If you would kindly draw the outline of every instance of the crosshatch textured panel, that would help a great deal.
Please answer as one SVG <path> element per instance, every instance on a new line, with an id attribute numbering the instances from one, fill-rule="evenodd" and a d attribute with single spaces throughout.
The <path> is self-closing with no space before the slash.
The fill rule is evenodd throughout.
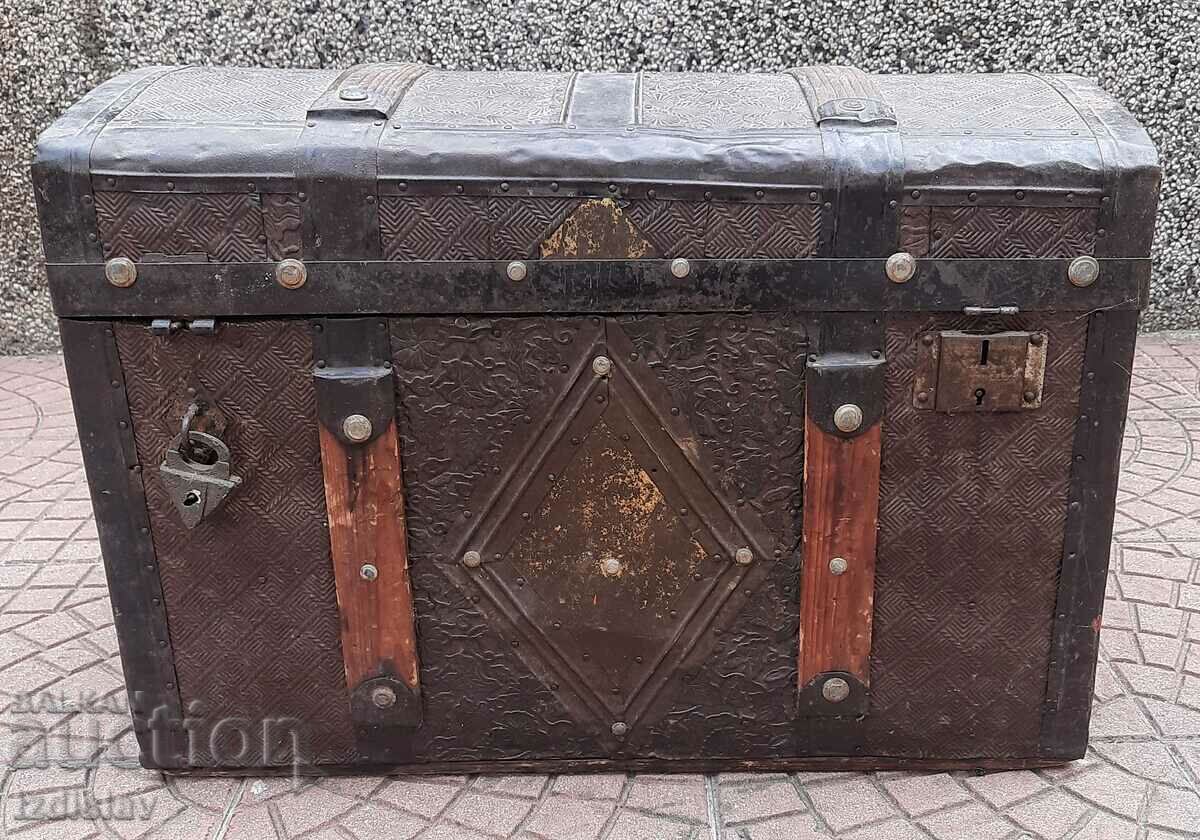
<path id="1" fill-rule="evenodd" d="M 943 75 L 879 75 L 871 77 L 895 109 L 901 130 L 920 130 L 1005 129 L 1022 130 L 1053 129 L 1088 130 L 1086 124 L 1069 102 L 1043 79 L 1031 74 L 947 74 Z"/>
<path id="2" fill-rule="evenodd" d="M 536 256 L 542 243 L 584 199 L 533 197 L 498 198 L 457 196 L 382 196 L 379 201 L 381 239 L 386 260 L 489 259 L 528 259 Z M 778 203 L 697 202 L 638 198 L 619 201 L 618 206 L 654 249 L 654 255 L 661 258 L 799 258 L 816 255 L 820 247 L 821 207 L 815 204 Z"/>
<path id="3" fill-rule="evenodd" d="M 144 193 L 97 191 L 94 196 L 101 241 L 106 257 L 121 256 L 136 260 L 148 254 L 179 255 L 203 254 L 211 261 L 229 262 L 263 261 L 267 259 L 267 239 L 263 213 L 259 195 L 246 193 Z"/>
<path id="4" fill-rule="evenodd" d="M 165 338 L 151 335 L 145 325 L 120 325 L 116 330 L 162 581 L 182 705 L 198 700 L 204 712 L 193 731 L 197 766 L 238 763 L 238 734 L 227 728 L 214 736 L 212 727 L 223 718 L 244 718 L 256 735 L 266 719 L 295 718 L 306 726 L 300 739 L 301 759 L 320 764 L 354 759 L 322 482 L 311 369 L 311 336 L 304 321 L 279 320 L 221 325 L 217 336 L 200 336 L 184 331 Z M 192 396 L 190 389 L 210 403 L 214 426 L 231 450 L 233 470 L 244 479 L 217 514 L 192 530 L 185 529 L 157 471 Z M 277 743 L 270 763 L 285 764 L 292 759 L 289 739 Z M 251 738 L 244 764 L 262 763 L 261 738 Z"/>
<path id="5" fill-rule="evenodd" d="M 983 324 L 977 319 L 900 315 L 887 320 L 887 374 L 871 682 L 871 710 L 866 719 L 867 742 L 878 755 L 1031 756 L 1037 751 L 1060 563 L 1087 319 L 1069 315 L 1026 316 Z M 1026 412 L 951 415 L 914 409 L 912 390 L 918 335 L 927 329 L 1046 330 L 1048 354 L 1042 407 Z"/>
<path id="6" fill-rule="evenodd" d="M 947 258 L 997 257 L 1002 258 L 1066 258 L 1094 252 L 1099 212 L 1097 208 L 992 206 L 908 206 L 903 208 L 900 226 L 900 248 L 918 257 Z"/>
<path id="7" fill-rule="evenodd" d="M 417 197 L 401 196 L 383 196 L 379 201 L 381 239 L 385 258 L 391 260 L 488 259 L 527 259 L 534 256 L 540 244 L 580 201 L 573 199 L 538 198 L 496 198 L 464 196 Z"/>
<path id="8" fill-rule="evenodd" d="M 648 73 L 640 76 L 639 122 L 650 127 L 716 131 L 815 128 L 815 123 L 804 95 L 795 78 L 786 74 L 748 74 Z"/>
<path id="9" fill-rule="evenodd" d="M 434 70 L 423 75 L 415 82 L 393 115 L 394 121 L 402 125 L 436 126 L 453 128 L 555 125 L 563 123 L 575 73 L 443 71 Z"/>
<path id="10" fill-rule="evenodd" d="M 337 71 L 258 69 L 227 67 L 187 67 L 170 72 L 143 92 L 115 118 L 115 123 L 140 123 L 158 121 L 191 122 L 206 124 L 272 122 L 303 123 L 308 107 L 338 76 Z"/>

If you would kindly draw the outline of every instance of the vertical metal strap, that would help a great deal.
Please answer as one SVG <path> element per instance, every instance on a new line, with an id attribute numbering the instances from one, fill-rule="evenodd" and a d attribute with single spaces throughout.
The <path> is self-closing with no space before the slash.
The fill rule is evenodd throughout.
<path id="1" fill-rule="evenodd" d="M 1106 584 L 1122 444 L 1137 328 L 1137 311 L 1094 312 L 1089 319 L 1081 386 L 1064 544 L 1042 721 L 1041 744 L 1043 756 L 1066 759 L 1081 758 L 1086 750 L 1104 592 Z"/>
<path id="2" fill-rule="evenodd" d="M 383 737 L 389 729 L 419 726 L 423 719 L 413 600 L 409 573 L 403 487 L 387 324 L 386 319 L 367 319 L 329 319 L 313 322 L 315 376 L 322 464 L 338 605 L 341 616 L 343 660 L 359 751 L 377 760 L 392 760 L 389 744 L 396 739 Z"/>
<path id="3" fill-rule="evenodd" d="M 428 68 L 415 64 L 393 65 L 360 65 L 346 71 L 310 106 L 301 138 L 297 174 L 303 205 L 303 226 L 306 258 L 320 260 L 355 259 L 378 259 L 382 258 L 377 197 L 378 165 L 377 148 L 386 123 L 410 87 Z"/>
<path id="4" fill-rule="evenodd" d="M 885 372 L 883 313 L 828 313 L 817 320 L 816 354 L 809 357 L 806 393 L 804 504 L 804 552 L 800 586 L 800 625 L 798 643 L 797 711 L 800 716 L 813 719 L 806 729 L 807 748 L 814 752 L 854 752 L 862 747 L 856 718 L 869 712 L 870 661 Z M 831 256 L 886 257 L 898 249 L 899 204 L 905 168 L 894 111 L 869 75 L 849 67 L 810 67 L 793 70 L 820 128 L 833 203 L 834 229 Z M 878 282 L 883 286 L 889 281 L 881 272 Z"/>
<path id="5" fill-rule="evenodd" d="M 64 320 L 59 322 L 67 373 L 103 556 L 128 696 L 143 767 L 180 768 L 189 764 L 182 712 L 160 578 L 126 396 L 125 383 L 111 322 Z"/>

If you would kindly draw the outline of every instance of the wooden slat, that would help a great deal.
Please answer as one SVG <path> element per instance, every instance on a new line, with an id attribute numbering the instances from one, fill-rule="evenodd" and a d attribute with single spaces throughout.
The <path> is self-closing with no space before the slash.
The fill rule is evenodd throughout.
<path id="1" fill-rule="evenodd" d="M 340 612 L 342 647 L 348 688 L 352 692 L 366 678 L 392 675 L 417 690 L 419 679 L 412 592 L 409 575 L 403 491 L 396 425 L 394 419 L 380 436 L 361 446 L 344 445 L 333 432 L 320 423 L 322 461 L 338 607 Z M 361 569 L 364 564 L 374 565 L 379 572 L 375 581 L 362 578 Z"/>
<path id="2" fill-rule="evenodd" d="M 868 685 L 871 643 L 881 449 L 881 422 L 848 440 L 823 430 L 810 417 L 806 422 L 804 508 L 804 545 L 801 590 L 798 684 L 802 690 L 816 675 L 828 672 L 849 672 Z M 830 570 L 830 561 L 837 556 L 847 560 L 846 573 L 835 576 Z"/>

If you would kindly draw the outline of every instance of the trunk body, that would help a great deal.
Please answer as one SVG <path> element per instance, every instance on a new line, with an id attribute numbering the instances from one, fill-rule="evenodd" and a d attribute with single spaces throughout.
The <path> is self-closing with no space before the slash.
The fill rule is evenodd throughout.
<path id="1" fill-rule="evenodd" d="M 751 75 L 443 72 L 416 65 L 363 65 L 344 72 L 148 67 L 101 85 L 43 134 L 34 169 L 51 282 L 104 552 L 142 762 L 173 771 L 391 770 L 436 772 L 843 767 L 1032 767 L 1082 756 L 1087 730 L 1137 313 L 1144 302 L 1159 173 L 1153 147 L 1131 117 L 1091 84 L 1071 76 L 871 76 L 840 66 Z"/>

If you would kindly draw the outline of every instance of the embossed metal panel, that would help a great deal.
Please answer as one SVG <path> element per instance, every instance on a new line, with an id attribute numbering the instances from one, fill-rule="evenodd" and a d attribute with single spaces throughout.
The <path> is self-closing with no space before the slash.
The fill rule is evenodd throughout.
<path id="1" fill-rule="evenodd" d="M 797 80 L 786 74 L 751 74 L 647 73 L 640 77 L 638 108 L 640 123 L 654 127 L 716 132 L 761 129 L 799 129 L 816 127 L 809 108 Z"/>
<path id="2" fill-rule="evenodd" d="M 792 473 L 802 458 L 803 374 L 806 329 L 775 317 L 669 316 L 627 319 L 396 319 L 393 323 L 394 365 L 401 403 L 413 565 L 437 565 L 461 591 L 435 596 L 475 601 L 501 636 L 512 640 L 511 652 L 563 705 L 579 737 L 595 738 L 601 755 L 644 756 L 673 704 L 689 695 L 695 661 L 704 661 L 734 614 L 761 608 L 741 592 L 758 592 L 762 579 L 788 563 L 799 536 L 799 487 Z M 677 746 L 693 754 L 722 727 L 714 720 Z M 748 566 L 732 562 L 740 547 L 753 552 Z M 467 551 L 480 553 L 477 569 L 460 563 Z M 607 359 L 612 368 L 597 374 L 596 357 Z"/>

